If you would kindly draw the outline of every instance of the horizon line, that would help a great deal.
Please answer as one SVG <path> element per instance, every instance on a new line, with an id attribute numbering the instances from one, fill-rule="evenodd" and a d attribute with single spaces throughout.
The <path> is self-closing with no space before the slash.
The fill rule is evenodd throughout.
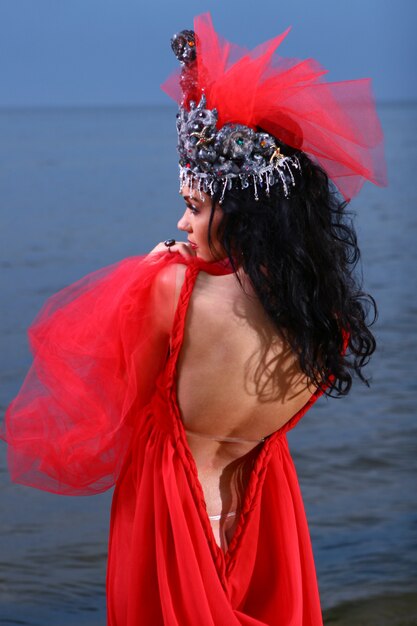
<path id="1" fill-rule="evenodd" d="M 59 109 L 102 109 L 117 108 L 121 109 L 144 108 L 179 108 L 175 102 L 169 103 L 162 103 L 158 102 L 152 103 L 128 102 L 96 102 L 75 102 L 69 103 L 52 103 L 0 104 L 0 112 L 14 111 L 18 110 Z M 376 99 L 377 106 L 409 105 L 417 105 L 417 99 Z"/>

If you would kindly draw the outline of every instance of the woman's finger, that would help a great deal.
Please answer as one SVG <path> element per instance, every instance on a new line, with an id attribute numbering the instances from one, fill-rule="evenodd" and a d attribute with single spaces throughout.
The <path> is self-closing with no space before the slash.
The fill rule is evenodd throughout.
<path id="1" fill-rule="evenodd" d="M 165 252 L 169 254 L 175 252 L 181 252 L 179 253 L 186 257 L 189 256 L 195 256 L 195 251 L 193 250 L 188 242 L 175 242 L 175 244 L 170 246 L 166 246 L 165 242 L 160 242 L 151 250 L 150 254 L 160 252 Z"/>
<path id="2" fill-rule="evenodd" d="M 190 244 L 185 242 L 176 242 L 176 244 L 167 248 L 169 254 L 171 252 L 178 252 L 183 256 L 187 258 L 187 257 L 192 256 L 196 256 L 195 252 L 192 248 Z"/>

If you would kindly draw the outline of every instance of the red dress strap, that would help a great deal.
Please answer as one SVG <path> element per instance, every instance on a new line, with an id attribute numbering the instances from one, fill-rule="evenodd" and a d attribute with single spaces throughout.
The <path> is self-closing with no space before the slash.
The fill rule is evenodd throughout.
<path id="1" fill-rule="evenodd" d="M 223 585 L 227 589 L 227 582 L 228 570 L 233 567 L 233 556 L 244 534 L 247 517 L 255 505 L 260 493 L 270 455 L 270 438 L 265 441 L 256 460 L 245 494 L 235 533 L 226 553 L 223 552 L 216 542 L 209 518 L 203 489 L 199 479 L 197 467 L 189 446 L 177 399 L 176 386 L 177 362 L 183 339 L 187 311 L 194 286 L 201 267 L 194 264 L 187 267 L 184 282 L 182 286 L 173 324 L 171 343 L 172 348 L 166 370 L 167 377 L 166 384 L 168 391 L 170 409 L 173 422 L 173 430 L 178 452 L 182 459 L 187 475 L 189 483 L 201 520 L 214 561 Z"/>
<path id="2" fill-rule="evenodd" d="M 248 518 L 259 500 L 269 461 L 280 440 L 286 445 L 285 433 L 293 427 L 322 394 L 324 390 L 317 390 L 304 405 L 286 424 L 259 443 L 260 449 L 254 464 L 244 496 L 235 531 L 226 553 L 223 552 L 216 542 L 208 515 L 203 488 L 199 479 L 197 467 L 189 446 L 177 399 L 176 386 L 177 362 L 183 339 L 187 312 L 195 282 L 200 271 L 206 271 L 200 264 L 190 264 L 187 268 L 174 318 L 171 340 L 171 353 L 167 364 L 165 384 L 168 391 L 170 411 L 173 421 L 173 430 L 177 445 L 177 449 L 182 458 L 188 477 L 189 482 L 201 519 L 211 551 L 219 573 L 220 578 L 227 586 L 227 579 L 236 561 L 234 557 L 240 546 L 248 526 Z"/>

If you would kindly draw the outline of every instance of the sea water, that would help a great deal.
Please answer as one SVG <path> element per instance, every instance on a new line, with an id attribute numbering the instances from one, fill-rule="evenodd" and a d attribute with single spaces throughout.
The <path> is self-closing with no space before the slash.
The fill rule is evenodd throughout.
<path id="1" fill-rule="evenodd" d="M 369 370 L 372 380 L 370 389 L 357 382 L 347 399 L 321 399 L 288 437 L 297 468 L 309 522 L 326 624 L 337 626 L 417 624 L 417 524 L 415 479 L 417 427 L 416 419 L 417 219 L 417 105 L 383 105 L 379 107 L 386 138 L 389 187 L 381 190 L 368 184 L 352 204 L 362 252 L 365 289 L 374 295 L 379 305 L 379 319 L 374 328 L 379 345 Z M 89 272 L 128 256 L 145 253 L 160 241 L 176 235 L 176 223 L 183 207 L 178 192 L 174 108 L 121 108 L 16 109 L 0 111 L 0 228 L 1 296 L 0 339 L 1 378 L 0 401 L 2 413 L 19 388 L 30 362 L 25 331 L 47 296 Z M 0 442 L 0 625 L 96 626 L 105 624 L 105 573 L 111 492 L 88 498 L 57 496 L 10 483 L 6 468 L 6 446 Z"/>

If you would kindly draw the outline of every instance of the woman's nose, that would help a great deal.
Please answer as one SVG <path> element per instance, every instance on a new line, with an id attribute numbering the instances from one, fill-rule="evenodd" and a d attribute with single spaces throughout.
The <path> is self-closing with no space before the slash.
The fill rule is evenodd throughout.
<path id="1" fill-rule="evenodd" d="M 189 232 L 190 230 L 190 226 L 189 221 L 188 221 L 186 216 L 186 212 L 185 211 L 183 215 L 180 219 L 177 224 L 177 227 L 179 230 Z"/>

